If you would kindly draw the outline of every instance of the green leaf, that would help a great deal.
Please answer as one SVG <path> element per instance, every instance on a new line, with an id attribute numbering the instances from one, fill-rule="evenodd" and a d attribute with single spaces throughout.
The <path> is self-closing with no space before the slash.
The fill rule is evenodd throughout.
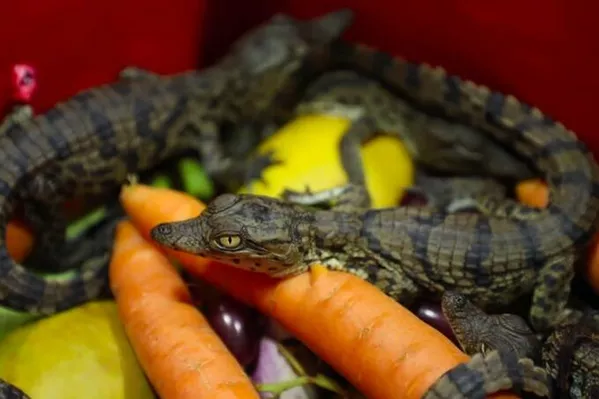
<path id="1" fill-rule="evenodd" d="M 171 188 L 172 186 L 172 181 L 168 176 L 164 175 L 159 175 L 155 177 L 151 183 L 152 186 L 162 188 Z"/>
<path id="2" fill-rule="evenodd" d="M 183 184 L 183 189 L 190 194 L 201 199 L 208 199 L 214 195 L 214 188 L 212 182 L 205 172 L 201 164 L 197 160 L 190 158 L 183 158 L 178 164 L 179 171 L 180 171 Z"/>
<path id="3" fill-rule="evenodd" d="M 81 218 L 70 224 L 67 229 L 66 235 L 68 240 L 78 236 L 93 225 L 101 221 L 106 215 L 106 209 L 103 207 L 101 207 L 85 215 Z"/>

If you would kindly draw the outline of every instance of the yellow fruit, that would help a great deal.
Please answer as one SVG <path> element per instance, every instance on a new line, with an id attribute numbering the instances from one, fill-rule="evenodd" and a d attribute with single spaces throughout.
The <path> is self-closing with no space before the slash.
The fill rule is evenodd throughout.
<path id="1" fill-rule="evenodd" d="M 0 342 L 0 377 L 21 388 L 32 398 L 55 399 L 153 399 L 154 395 L 144 375 L 128 342 L 119 318 L 116 306 L 112 300 L 90 303 L 26 325 L 14 330 Z"/>
<path id="2" fill-rule="evenodd" d="M 240 190 L 242 192 L 278 197 L 285 188 L 303 192 L 307 186 L 313 191 L 327 189 L 347 183 L 347 177 L 341 165 L 339 150 L 339 141 L 349 126 L 349 121 L 338 117 L 319 115 L 309 115 L 297 118 L 281 128 L 276 134 L 270 137 L 259 147 L 258 152 L 263 154 L 272 150 L 274 158 L 283 163 L 268 167 L 262 174 L 263 182 L 255 181 Z M 362 146 L 361 150 L 367 185 L 375 208 L 394 206 L 399 203 L 405 188 L 413 184 L 414 165 L 406 149 L 400 140 L 387 136 L 379 136 Z"/>

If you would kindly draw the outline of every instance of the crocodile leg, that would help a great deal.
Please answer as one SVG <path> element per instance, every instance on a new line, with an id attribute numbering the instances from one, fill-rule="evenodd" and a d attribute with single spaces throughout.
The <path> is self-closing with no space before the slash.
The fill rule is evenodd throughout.
<path id="1" fill-rule="evenodd" d="M 217 182 L 226 186 L 226 180 L 234 163 L 232 159 L 225 156 L 222 144 L 220 140 L 220 134 L 219 127 L 215 122 L 206 120 L 202 117 L 201 112 L 193 113 L 188 124 L 184 129 L 186 133 L 178 144 L 182 148 L 190 149 L 198 154 L 202 162 L 202 166 L 208 175 Z"/>
<path id="2" fill-rule="evenodd" d="M 349 272 L 367 281 L 396 301 L 406 307 L 412 307 L 416 299 L 420 297 L 422 293 L 422 289 L 414 283 L 415 282 L 400 269 L 394 270 L 383 268 L 371 259 L 361 259 L 358 257 L 343 265 L 343 271 Z M 331 270 L 339 269 L 334 264 Z"/>
<path id="3" fill-rule="evenodd" d="M 443 209 L 449 212 L 457 212 L 480 209 L 473 198 L 485 195 L 490 196 L 498 201 L 506 199 L 507 193 L 506 187 L 495 179 L 475 176 L 471 177 L 441 177 L 432 175 L 421 170 L 417 170 L 416 173 L 414 186 L 408 190 L 424 195 L 428 202 L 428 206 Z"/>
<path id="4" fill-rule="evenodd" d="M 533 293 L 530 314 L 530 323 L 537 332 L 545 332 L 558 321 L 567 316 L 567 312 L 566 305 L 569 298 L 571 287 L 571 283 L 575 273 L 574 265 L 576 257 L 572 250 L 560 256 L 554 257 L 541 267 L 537 277 L 537 284 Z"/>
<path id="5" fill-rule="evenodd" d="M 509 218 L 514 220 L 529 221 L 538 215 L 538 209 L 529 207 L 517 201 L 510 198 L 501 198 L 501 196 L 491 195 L 487 193 L 479 193 L 470 198 L 463 199 L 457 206 L 454 203 L 454 207 L 458 209 L 463 209 L 467 208 L 472 209 L 489 216 L 500 218 Z"/>
<path id="6" fill-rule="evenodd" d="M 523 359 L 519 360 L 513 356 L 494 350 L 485 354 L 477 353 L 473 355 L 469 362 L 454 367 L 440 377 L 423 395 L 422 399 L 461 399 L 484 398 L 491 394 L 501 391 L 508 390 L 518 391 L 525 390 L 541 397 L 551 397 L 551 384 L 547 375 L 543 369 L 536 367 L 530 359 Z"/>
<path id="7" fill-rule="evenodd" d="M 33 116 L 33 108 L 28 105 L 16 105 L 12 110 L 5 118 L 0 124 L 0 135 L 4 134 L 14 126 L 32 118 Z"/>
<path id="8" fill-rule="evenodd" d="M 456 338 L 465 352 L 471 354 L 488 350 L 498 350 L 502 352 L 511 352 L 516 354 L 518 358 L 528 357 L 537 358 L 541 344 L 534 333 L 522 318 L 514 314 L 496 314 L 490 315 L 484 312 L 462 294 L 455 292 L 446 291 L 443 295 L 441 303 L 443 312 Z"/>
<path id="9" fill-rule="evenodd" d="M 538 211 L 537 209 L 528 207 L 519 202 L 507 197 L 507 187 L 496 179 L 479 176 L 468 176 L 462 177 L 458 176 L 442 177 L 433 176 L 417 170 L 414 186 L 407 190 L 423 195 L 428 201 L 430 206 L 452 213 L 467 211 L 475 211 L 489 216 L 515 219 L 525 221 L 535 217 Z"/>
<path id="10" fill-rule="evenodd" d="M 416 117 L 412 117 L 410 126 L 406 131 L 406 140 L 412 141 L 412 147 L 417 148 L 417 158 L 418 162 L 434 169 L 454 174 L 470 173 L 475 170 L 477 174 L 522 180 L 534 177 L 535 174 L 528 165 L 477 129 L 464 124 L 451 122 L 445 119 L 421 114 L 417 114 Z"/>
<path id="11" fill-rule="evenodd" d="M 535 366 L 531 358 L 537 358 L 541 344 L 523 319 L 512 314 L 488 315 L 476 306 L 463 295 L 453 292 L 445 292 L 442 299 L 443 312 L 463 350 L 474 357 L 467 363 L 459 365 L 446 373 L 432 386 L 424 397 L 429 399 L 436 398 L 459 398 L 482 397 L 503 390 L 528 391 L 540 396 L 549 397 L 551 388 L 550 378 L 543 369 Z"/>
<path id="12" fill-rule="evenodd" d="M 204 161 L 207 173 L 229 190 L 233 191 L 245 184 L 255 179 L 260 179 L 263 170 L 268 167 L 279 163 L 270 154 L 256 155 L 249 157 L 244 161 L 233 162 L 226 158 L 222 149 L 221 134 L 215 125 L 198 121 L 197 127 L 201 130 L 202 140 L 195 140 L 195 145 L 191 144 L 191 148 L 198 147 L 200 155 Z M 128 80 L 139 79 L 162 79 L 161 75 L 134 66 L 130 66 L 123 69 L 119 74 L 119 78 Z M 258 131 L 252 126 L 243 125 L 233 132 L 234 136 L 245 135 L 270 135 L 275 130 L 275 126 L 268 125 L 261 127 Z"/>
<path id="13" fill-rule="evenodd" d="M 300 205 L 310 206 L 329 205 L 333 210 L 342 211 L 358 211 L 368 209 L 371 205 L 371 198 L 365 186 L 350 184 L 320 191 L 316 192 L 311 192 L 307 190 L 303 193 L 298 192 L 291 190 L 284 190 L 281 196 L 285 200 Z"/>
<path id="14" fill-rule="evenodd" d="M 253 180 L 262 180 L 262 172 L 270 166 L 279 165 L 283 162 L 282 161 L 275 159 L 273 150 L 263 154 L 258 154 L 251 157 L 244 163 L 243 167 L 245 170 L 244 184 L 249 182 Z M 242 166 L 238 166 L 241 168 Z"/>
<path id="15" fill-rule="evenodd" d="M 235 191 L 241 186 L 249 184 L 254 181 L 263 181 L 262 176 L 264 170 L 272 166 L 281 164 L 281 161 L 273 157 L 273 152 L 269 152 L 264 154 L 253 154 L 245 158 L 244 160 L 235 162 L 227 169 L 218 176 L 219 182 L 223 183 L 228 191 Z"/>
<path id="16" fill-rule="evenodd" d="M 366 117 L 362 117 L 353 122 L 341 139 L 339 147 L 342 165 L 348 177 L 349 184 L 313 193 L 301 193 L 286 189 L 283 195 L 284 200 L 303 205 L 311 205 L 334 202 L 333 209 L 341 211 L 354 211 L 367 209 L 371 207 L 371 198 L 366 187 L 364 170 L 360 151 L 363 143 L 378 134 L 378 129 L 374 120 Z"/>

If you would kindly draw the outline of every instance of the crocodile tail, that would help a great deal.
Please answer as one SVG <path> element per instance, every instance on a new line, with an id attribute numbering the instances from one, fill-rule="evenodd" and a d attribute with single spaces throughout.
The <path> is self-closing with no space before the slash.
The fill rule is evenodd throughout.
<path id="1" fill-rule="evenodd" d="M 514 353 L 500 353 L 495 350 L 484 354 L 478 353 L 473 355 L 469 362 L 461 364 L 451 369 L 441 376 L 423 395 L 422 399 L 466 399 L 474 397 L 481 398 L 502 391 L 511 391 L 519 393 L 526 391 L 533 393 L 541 397 L 551 397 L 551 386 L 550 379 L 542 368 L 536 367 L 530 359 L 518 360 Z"/>
<path id="2" fill-rule="evenodd" d="M 37 118 L 37 122 L 29 124 L 25 127 L 11 129 L 9 133 L 0 138 L 0 151 L 3 162 L 0 166 L 0 305 L 19 311 L 43 315 L 48 315 L 71 308 L 99 295 L 106 286 L 109 255 L 90 260 L 70 276 L 59 281 L 54 279 L 37 275 L 12 259 L 8 251 L 6 239 L 7 226 L 16 207 L 17 199 L 17 188 L 31 183 L 29 176 L 46 166 L 53 156 L 67 152 L 72 146 L 67 137 L 43 131 L 40 127 L 45 118 Z"/>
<path id="3" fill-rule="evenodd" d="M 561 123 L 553 121 L 538 109 L 523 103 L 512 96 L 494 92 L 486 87 L 447 73 L 443 68 L 422 64 L 411 63 L 400 57 L 395 57 L 366 46 L 339 41 L 335 43 L 326 54 L 314 55 L 325 59 L 312 62 L 313 69 L 309 74 L 304 67 L 303 75 L 313 79 L 318 74 L 327 70 L 349 68 L 377 80 L 393 93 L 430 113 L 465 123 L 479 129 L 499 144 L 511 150 L 543 175 L 549 187 L 549 206 L 543 210 L 532 209 L 517 203 L 506 202 L 498 214 L 505 213 L 525 223 L 528 219 L 535 224 L 530 227 L 543 232 L 543 250 L 547 255 L 560 252 L 574 245 L 585 245 L 591 240 L 599 221 L 599 167 L 586 145 Z"/>
<path id="4" fill-rule="evenodd" d="M 9 220 L 7 216 L 11 214 L 14 207 L 13 202 L 0 194 L 0 201 L 2 210 L 0 216 L 0 305 L 17 311 L 43 315 L 50 315 L 76 306 L 98 296 L 106 286 L 109 255 L 91 259 L 84 264 L 82 268 L 75 271 L 73 275 L 59 281 L 35 274 L 13 260 L 8 251 L 6 240 L 7 225 Z"/>

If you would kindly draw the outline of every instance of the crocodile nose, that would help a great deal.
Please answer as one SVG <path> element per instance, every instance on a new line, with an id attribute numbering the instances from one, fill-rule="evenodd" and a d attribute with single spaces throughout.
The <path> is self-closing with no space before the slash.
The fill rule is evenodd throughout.
<path id="1" fill-rule="evenodd" d="M 171 225 L 166 223 L 163 223 L 153 228 L 150 233 L 152 239 L 156 240 L 160 240 L 162 238 L 170 236 L 172 234 L 173 230 Z"/>

